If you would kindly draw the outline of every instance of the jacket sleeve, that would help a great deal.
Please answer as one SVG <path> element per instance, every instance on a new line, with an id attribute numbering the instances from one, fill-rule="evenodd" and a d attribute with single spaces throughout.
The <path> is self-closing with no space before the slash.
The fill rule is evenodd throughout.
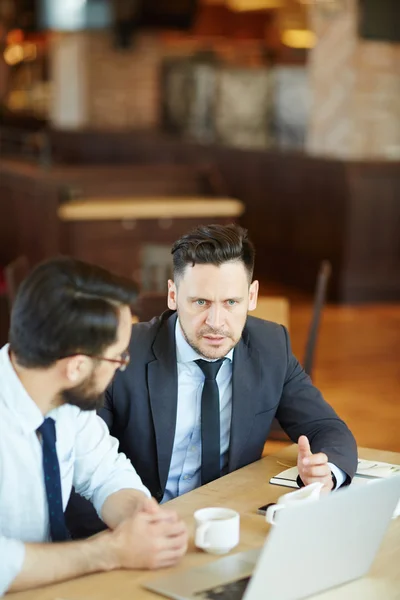
<path id="1" fill-rule="evenodd" d="M 324 452 L 328 457 L 329 461 L 344 471 L 346 478 L 345 484 L 349 484 L 357 468 L 357 446 L 354 438 L 348 427 L 338 416 L 330 405 L 324 400 L 320 391 L 313 384 L 293 354 L 291 349 L 289 337 L 286 329 L 282 327 L 286 341 L 287 367 L 283 390 L 276 416 L 280 424 L 292 441 L 296 443 L 301 435 L 306 435 L 309 439 L 312 452 Z"/>

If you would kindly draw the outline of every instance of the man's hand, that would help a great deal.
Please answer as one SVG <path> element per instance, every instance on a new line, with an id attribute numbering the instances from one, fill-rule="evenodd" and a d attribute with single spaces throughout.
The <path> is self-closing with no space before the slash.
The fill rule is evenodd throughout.
<path id="1" fill-rule="evenodd" d="M 22 568 L 7 591 L 20 591 L 69 579 L 92 573 L 117 569 L 155 569 L 175 565 L 185 553 L 187 549 L 188 535 L 185 525 L 174 512 L 160 508 L 149 500 L 147 506 L 150 511 L 140 511 L 120 523 L 114 531 L 107 530 L 85 540 L 59 543 L 39 543 L 25 544 L 24 560 Z M 0 551 L 13 541 L 0 536 Z M 151 513 L 151 509 L 156 510 L 155 514 Z"/>
<path id="2" fill-rule="evenodd" d="M 153 514 L 149 512 L 140 512 L 130 518 L 123 521 L 109 536 L 108 540 L 112 554 L 113 568 L 136 569 L 155 569 L 174 566 L 187 551 L 188 535 L 184 522 L 178 518 L 177 514 L 172 511 L 164 510 L 154 506 L 156 510 Z"/>
<path id="3" fill-rule="evenodd" d="M 332 473 L 328 463 L 328 457 L 323 453 L 312 454 L 307 436 L 302 435 L 298 441 L 298 454 L 297 465 L 300 477 L 304 484 L 307 485 L 316 482 L 320 482 L 325 484 L 320 493 L 327 493 L 332 490 L 333 486 Z"/>
<path id="4" fill-rule="evenodd" d="M 156 514 L 162 510 L 154 498 L 150 498 L 140 491 L 132 489 L 123 489 L 110 495 L 105 501 L 102 508 L 102 519 L 110 529 L 114 529 L 123 521 L 131 517 L 140 512 L 145 512 L 151 514 Z"/>
<path id="5" fill-rule="evenodd" d="M 150 497 L 152 498 L 145 497 L 142 501 L 142 503 L 140 507 L 140 510 L 146 513 L 154 515 L 159 514 L 169 514 L 170 511 L 166 511 L 162 508 L 161 507 L 155 499 L 156 498 Z"/>

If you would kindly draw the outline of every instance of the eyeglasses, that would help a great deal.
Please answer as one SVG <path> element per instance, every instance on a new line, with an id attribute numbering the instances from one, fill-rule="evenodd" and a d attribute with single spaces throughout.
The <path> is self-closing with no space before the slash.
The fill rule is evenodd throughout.
<path id="1" fill-rule="evenodd" d="M 82 353 L 77 353 L 73 355 L 68 355 L 59 358 L 68 358 L 79 354 L 83 356 L 86 356 L 95 360 L 100 360 L 109 362 L 114 363 L 119 365 L 118 369 L 122 372 L 125 371 L 130 362 L 130 355 L 129 351 L 126 351 L 121 354 L 121 359 L 114 359 L 102 356 L 93 355 Z"/>
<path id="2" fill-rule="evenodd" d="M 118 368 L 121 372 L 125 371 L 130 362 L 130 355 L 128 351 L 126 351 L 121 354 L 121 358 L 119 359 L 113 359 L 101 356 L 85 355 L 96 360 L 101 360 L 106 361 L 112 363 L 119 364 Z"/>

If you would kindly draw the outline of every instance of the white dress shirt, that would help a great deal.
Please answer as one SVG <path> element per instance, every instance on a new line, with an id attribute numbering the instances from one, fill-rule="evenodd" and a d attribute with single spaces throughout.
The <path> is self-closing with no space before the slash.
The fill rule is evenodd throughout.
<path id="1" fill-rule="evenodd" d="M 48 510 L 42 463 L 42 447 L 36 431 L 45 418 L 21 383 L 10 361 L 7 344 L 0 351 L 0 596 L 4 594 L 22 567 L 25 553 L 24 542 L 45 542 L 50 540 Z M 111 436 L 103 420 L 93 411 L 84 412 L 71 405 L 64 405 L 49 412 L 46 416 L 50 416 L 56 421 L 57 453 L 59 462 L 64 511 L 68 502 L 72 486 L 81 494 L 92 501 L 99 515 L 104 502 L 109 495 L 124 488 L 137 489 L 149 496 L 149 492 L 124 454 L 118 454 L 118 441 Z"/>
<path id="2" fill-rule="evenodd" d="M 201 486 L 201 397 L 205 377 L 201 369 L 194 361 L 204 358 L 195 351 L 188 343 L 184 336 L 177 318 L 175 331 L 178 383 L 177 416 L 175 435 L 169 474 L 162 502 L 165 502 Z M 232 363 L 234 351 L 233 348 L 228 354 L 217 375 L 216 381 L 219 389 L 220 403 L 220 425 L 221 471 L 223 475 L 227 473 L 232 407 Z M 337 480 L 337 489 L 344 482 L 346 477 L 343 471 L 335 465 L 328 463 Z"/>

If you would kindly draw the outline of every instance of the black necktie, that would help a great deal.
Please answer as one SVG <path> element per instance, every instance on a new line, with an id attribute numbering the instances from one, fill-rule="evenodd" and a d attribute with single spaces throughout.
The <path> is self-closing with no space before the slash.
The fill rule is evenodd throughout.
<path id="1" fill-rule="evenodd" d="M 53 542 L 59 542 L 69 539 L 69 534 L 66 526 L 62 501 L 61 482 L 59 464 L 56 449 L 56 432 L 54 419 L 47 417 L 37 431 L 41 433 L 42 437 L 43 461 L 43 467 L 46 493 L 47 497 L 51 537 Z"/>
<path id="2" fill-rule="evenodd" d="M 201 429 L 202 451 L 201 479 L 203 485 L 220 477 L 220 416 L 219 391 L 216 379 L 218 373 L 225 359 L 221 359 L 211 362 L 200 359 L 195 361 L 204 373 L 205 377 L 201 401 Z"/>

